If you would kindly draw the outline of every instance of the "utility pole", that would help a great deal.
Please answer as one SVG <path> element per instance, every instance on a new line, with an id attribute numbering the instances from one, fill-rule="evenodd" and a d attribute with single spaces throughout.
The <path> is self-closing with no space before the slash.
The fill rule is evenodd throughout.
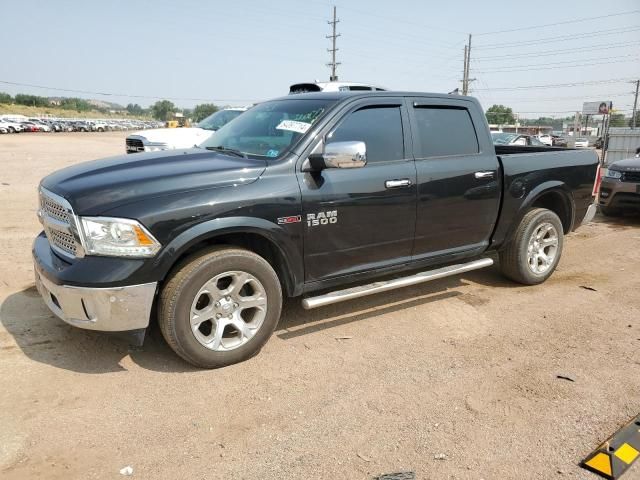
<path id="1" fill-rule="evenodd" d="M 468 47 L 465 43 L 464 52 L 463 74 L 462 85 L 462 94 L 465 95 L 467 94 L 468 76 L 468 66 L 467 61 L 468 51 Z"/>
<path id="2" fill-rule="evenodd" d="M 636 85 L 634 102 L 633 109 L 631 128 L 635 129 L 636 125 L 636 121 L 637 109 L 638 99 L 640 84 L 640 79 L 638 79 L 635 83 Z"/>
<path id="3" fill-rule="evenodd" d="M 339 19 L 337 19 L 336 6 L 333 6 L 333 20 L 326 22 L 332 26 L 332 35 L 325 36 L 332 39 L 332 48 L 326 50 L 331 53 L 332 57 L 331 63 L 326 64 L 331 67 L 331 72 L 330 81 L 337 81 L 338 77 L 336 73 L 336 67 L 342 63 L 336 61 L 336 52 L 339 50 L 336 47 L 336 41 L 340 34 L 336 33 L 336 27 L 338 22 L 339 24 Z"/>
<path id="4" fill-rule="evenodd" d="M 462 94 L 466 96 L 469 92 L 469 86 L 470 82 L 476 80 L 469 78 L 470 72 L 471 47 L 472 36 L 473 35 L 469 34 L 468 43 L 465 47 L 465 57 L 463 79 L 463 90 Z"/>

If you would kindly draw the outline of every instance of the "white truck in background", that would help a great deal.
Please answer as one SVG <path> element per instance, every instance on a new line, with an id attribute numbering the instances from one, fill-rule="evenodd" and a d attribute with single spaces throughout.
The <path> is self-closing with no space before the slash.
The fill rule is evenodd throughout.
<path id="1" fill-rule="evenodd" d="M 230 107 L 218 111 L 203 120 L 193 127 L 167 128 L 136 132 L 126 137 L 126 153 L 132 153 L 189 148 L 204 142 L 217 130 L 249 108 L 250 107 Z M 386 88 L 365 83 L 332 81 L 327 83 L 316 80 L 312 82 L 306 82 L 294 84 L 289 87 L 289 95 L 312 92 L 365 91 L 385 91 Z"/>
<path id="2" fill-rule="evenodd" d="M 140 131 L 135 132 L 126 137 L 126 153 L 132 153 L 189 148 L 201 143 L 210 137 L 211 134 L 247 110 L 247 107 L 230 107 L 218 111 L 207 117 L 193 127 L 168 128 Z"/>

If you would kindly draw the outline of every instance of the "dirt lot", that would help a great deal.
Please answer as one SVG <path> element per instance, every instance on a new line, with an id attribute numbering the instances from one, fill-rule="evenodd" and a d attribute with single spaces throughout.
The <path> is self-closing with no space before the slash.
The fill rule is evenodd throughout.
<path id="1" fill-rule="evenodd" d="M 415 471 L 418 479 L 502 479 L 597 478 L 576 466 L 584 456 L 640 410 L 640 218 L 597 222 L 583 227 L 567 239 L 559 271 L 542 287 L 524 287 L 506 281 L 493 269 L 307 312 L 295 301 L 287 301 L 280 328 L 260 355 L 247 362 L 215 371 L 196 371 L 174 355 L 155 330 L 142 349 L 134 349 L 109 336 L 73 329 L 52 316 L 34 290 L 29 244 L 40 229 L 36 217 L 36 186 L 41 177 L 54 170 L 83 160 L 123 153 L 125 133 L 88 134 L 25 134 L 0 136 L 0 251 L 0 476 L 4 479 L 50 478 L 55 479 L 120 478 L 119 469 L 132 465 L 136 479 L 326 479 L 331 478 L 366 479 L 388 472 Z M 640 478 L 640 465 L 635 465 L 626 478 Z M 556 378 L 569 375 L 575 382 Z"/>

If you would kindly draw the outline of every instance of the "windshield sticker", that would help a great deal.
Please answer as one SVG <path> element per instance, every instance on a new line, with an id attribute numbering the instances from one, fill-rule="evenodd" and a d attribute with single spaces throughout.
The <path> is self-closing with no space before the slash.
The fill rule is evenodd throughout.
<path id="1" fill-rule="evenodd" d="M 295 132 L 304 134 L 311 127 L 310 123 L 303 122 L 292 120 L 282 120 L 276 127 L 276 129 L 281 130 L 286 130 Z"/>
<path id="2" fill-rule="evenodd" d="M 266 152 L 266 156 L 268 157 L 272 157 L 273 158 L 278 156 L 279 152 L 279 150 L 277 150 L 271 149 Z"/>

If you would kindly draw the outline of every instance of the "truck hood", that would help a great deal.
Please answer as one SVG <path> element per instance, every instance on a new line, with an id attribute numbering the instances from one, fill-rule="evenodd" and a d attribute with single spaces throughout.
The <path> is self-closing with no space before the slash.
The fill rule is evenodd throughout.
<path id="1" fill-rule="evenodd" d="M 142 153 L 131 155 L 125 155 L 87 162 L 60 170 L 44 178 L 41 183 L 43 187 L 67 199 L 78 215 L 99 215 L 111 209 L 128 203 L 169 194 L 201 189 L 229 187 L 236 187 L 256 181 L 266 168 L 266 161 L 241 158 L 216 152 L 199 149 L 189 149 Z"/>
<path id="2" fill-rule="evenodd" d="M 627 159 L 619 160 L 612 163 L 609 167 L 614 170 L 625 171 L 640 171 L 640 158 L 629 158 Z"/>
<path id="3" fill-rule="evenodd" d="M 195 127 L 190 128 L 171 128 L 155 129 L 135 132 L 127 137 L 141 140 L 145 143 L 165 143 L 169 149 L 175 149 L 190 148 L 201 143 L 212 135 L 213 131 Z"/>

